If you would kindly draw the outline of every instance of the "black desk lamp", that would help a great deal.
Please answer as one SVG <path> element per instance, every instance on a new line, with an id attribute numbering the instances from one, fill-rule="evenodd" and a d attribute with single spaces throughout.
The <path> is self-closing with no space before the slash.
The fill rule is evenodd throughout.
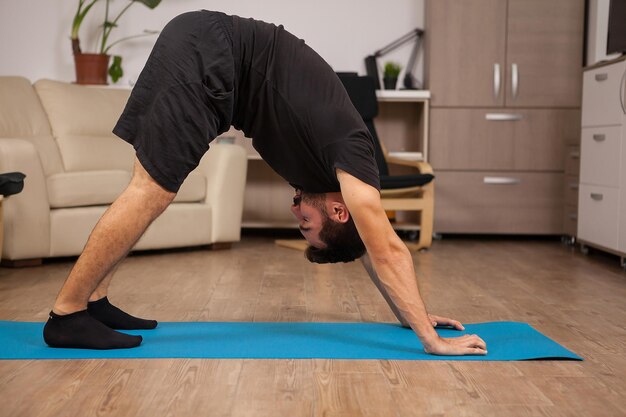
<path id="1" fill-rule="evenodd" d="M 414 39 L 416 40 L 408 62 L 406 68 L 405 76 L 403 81 L 404 89 L 415 90 L 419 88 L 412 73 L 420 47 L 421 41 L 421 37 L 424 32 L 422 29 L 416 28 L 407 34 L 394 41 L 388 45 L 377 51 L 372 55 L 366 57 L 365 62 L 367 75 L 374 78 L 377 90 L 381 88 L 378 72 L 377 58 L 386 54 L 394 50 L 400 46 Z"/>

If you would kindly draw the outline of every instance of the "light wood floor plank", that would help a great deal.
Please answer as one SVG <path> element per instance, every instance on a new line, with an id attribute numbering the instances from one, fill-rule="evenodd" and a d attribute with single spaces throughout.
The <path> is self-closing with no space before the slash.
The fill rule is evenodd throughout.
<path id="1" fill-rule="evenodd" d="M 601 256 L 586 257 L 554 241 L 523 239 L 454 239 L 437 240 L 429 252 L 413 254 L 420 290 L 431 312 L 469 322 L 500 320 L 524 321 L 584 357 L 586 361 L 480 362 L 300 360 L 215 360 L 187 359 L 46 361 L 0 361 L 0 416 L 114 416 L 118 417 L 191 416 L 342 416 L 622 416 L 626 413 L 626 276 L 615 259 Z M 308 265 L 301 252 L 276 246 L 270 237 L 246 237 L 229 251 L 186 250 L 133 255 L 119 267 L 109 298 L 134 314 L 163 321 L 284 321 L 395 322 L 395 318 L 359 263 L 336 265 Z M 0 320 L 44 321 L 59 289 L 73 263 L 62 261 L 24 269 L 0 269 Z"/>

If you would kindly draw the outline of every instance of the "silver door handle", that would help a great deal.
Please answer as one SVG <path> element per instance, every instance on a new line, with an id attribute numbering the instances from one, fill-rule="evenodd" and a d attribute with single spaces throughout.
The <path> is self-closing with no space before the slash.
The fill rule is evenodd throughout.
<path id="1" fill-rule="evenodd" d="M 486 184 L 495 185 L 512 185 L 519 184 L 521 183 L 521 179 L 510 177 L 484 177 L 482 181 Z"/>
<path id="2" fill-rule="evenodd" d="M 595 75 L 595 80 L 598 81 L 604 81 L 608 79 L 608 73 L 600 73 Z"/>
<path id="3" fill-rule="evenodd" d="M 603 194 L 599 193 L 590 193 L 590 196 L 593 200 L 598 201 L 602 201 L 603 199 Z"/>
<path id="4" fill-rule="evenodd" d="M 605 135 L 603 134 L 594 134 L 592 135 L 593 139 L 597 142 L 600 142 L 605 140 Z"/>
<path id="5" fill-rule="evenodd" d="M 512 91 L 513 99 L 516 99 L 518 95 L 519 80 L 519 76 L 518 65 L 514 63 L 511 66 L 512 72 L 512 76 L 511 80 L 512 84 Z"/>
<path id="6" fill-rule="evenodd" d="M 521 114 L 509 113 L 488 113 L 486 114 L 485 115 L 485 119 L 489 121 L 518 121 L 523 119 L 523 116 Z"/>
<path id="7" fill-rule="evenodd" d="M 494 81 L 493 89 L 494 95 L 494 99 L 497 100 L 499 96 L 500 92 L 501 80 L 500 66 L 498 63 L 494 63 L 494 75 L 493 73 Z"/>

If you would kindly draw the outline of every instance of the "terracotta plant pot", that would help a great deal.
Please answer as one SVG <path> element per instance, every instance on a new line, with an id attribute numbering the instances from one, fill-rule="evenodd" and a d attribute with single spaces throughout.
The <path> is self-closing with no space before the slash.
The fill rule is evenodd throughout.
<path id="1" fill-rule="evenodd" d="M 74 55 L 76 72 L 76 84 L 88 84 L 107 85 L 107 72 L 110 56 L 105 54 L 90 54 L 81 53 Z"/>

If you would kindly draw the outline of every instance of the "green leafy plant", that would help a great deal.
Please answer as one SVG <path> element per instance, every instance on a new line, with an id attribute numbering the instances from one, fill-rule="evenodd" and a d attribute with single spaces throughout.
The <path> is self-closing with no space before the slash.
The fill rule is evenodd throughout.
<path id="1" fill-rule="evenodd" d="M 153 35 L 159 31 L 145 30 L 142 33 L 121 38 L 110 43 L 110 35 L 114 28 L 118 27 L 118 21 L 134 3 L 140 3 L 151 9 L 156 8 L 161 2 L 161 0 L 130 0 L 126 5 L 114 18 L 110 19 L 110 0 L 105 0 L 105 5 L 104 20 L 102 26 L 102 32 L 97 53 L 104 54 L 108 54 L 111 48 L 122 42 L 135 38 Z M 74 55 L 83 53 L 80 46 L 79 31 L 85 17 L 92 8 L 99 0 L 79 0 L 77 10 L 73 20 L 71 34 L 72 48 Z M 122 57 L 116 54 L 109 69 L 109 74 L 115 83 L 123 76 L 122 61 Z"/>
<path id="2" fill-rule="evenodd" d="M 401 67 L 399 64 L 392 62 L 386 62 L 384 66 L 384 78 L 393 79 L 397 79 L 401 71 Z"/>

